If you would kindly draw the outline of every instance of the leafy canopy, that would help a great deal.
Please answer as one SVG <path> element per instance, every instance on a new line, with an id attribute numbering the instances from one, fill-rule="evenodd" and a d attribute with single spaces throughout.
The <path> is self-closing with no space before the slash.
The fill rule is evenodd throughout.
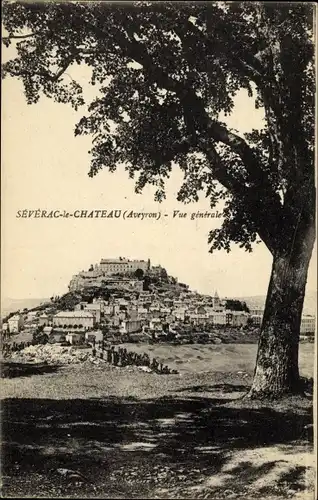
<path id="1" fill-rule="evenodd" d="M 23 81 L 25 95 L 28 103 L 36 103 L 42 94 L 60 102 L 71 104 L 75 110 L 87 104 L 87 111 L 75 127 L 75 135 L 88 134 L 92 136 L 90 176 L 95 176 L 102 167 L 114 171 L 119 164 L 123 164 L 130 177 L 136 179 L 136 191 L 140 192 L 148 183 L 156 186 L 155 199 L 161 201 L 165 196 L 164 186 L 174 164 L 178 164 L 185 175 L 177 199 L 186 202 L 197 200 L 199 192 L 203 190 L 213 208 L 221 198 L 225 203 L 223 227 L 210 232 L 211 250 L 224 248 L 229 252 L 231 240 L 250 251 L 258 234 L 273 253 L 285 228 L 295 223 L 294 187 L 310 190 L 314 169 L 313 146 L 314 122 L 314 76 L 312 30 L 312 5 L 299 3 L 217 2 L 132 2 L 123 4 L 97 3 L 4 3 L 3 10 L 4 25 L 7 35 L 2 38 L 5 45 L 15 44 L 18 56 L 3 65 L 3 75 L 16 76 Z M 266 118 L 263 130 L 240 136 L 219 120 L 220 113 L 227 115 L 233 111 L 234 97 L 241 88 L 255 98 L 255 106 L 264 108 Z M 90 84 L 96 86 L 96 98 L 85 104 L 82 87 L 72 76 L 72 66 L 83 63 L 91 69 Z"/>

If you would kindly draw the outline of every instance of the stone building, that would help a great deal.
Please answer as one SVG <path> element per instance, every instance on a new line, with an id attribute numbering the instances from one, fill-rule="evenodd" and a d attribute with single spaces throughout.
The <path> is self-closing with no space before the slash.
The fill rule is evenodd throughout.
<path id="1" fill-rule="evenodd" d="M 263 314 L 251 314 L 250 316 L 252 324 L 256 326 L 260 326 L 262 324 Z"/>
<path id="2" fill-rule="evenodd" d="M 162 320 L 158 318 L 154 318 L 150 320 L 149 325 L 149 330 L 154 332 L 158 332 L 158 333 L 163 331 Z"/>
<path id="3" fill-rule="evenodd" d="M 131 333 L 140 332 L 142 328 L 143 322 L 141 319 L 128 319 L 130 320 L 125 320 L 121 323 L 120 328 L 120 332 L 123 334 Z"/>
<path id="4" fill-rule="evenodd" d="M 312 334 L 312 336 L 315 332 L 316 325 L 316 321 L 315 316 L 309 315 L 303 315 L 302 317 L 300 329 L 300 334 Z"/>
<path id="5" fill-rule="evenodd" d="M 8 319 L 8 326 L 10 333 L 17 333 L 22 329 L 24 322 L 22 315 L 17 314 Z"/>
<path id="6" fill-rule="evenodd" d="M 85 335 L 84 333 L 76 332 L 71 332 L 67 334 L 65 339 L 68 342 L 72 345 L 78 345 L 83 344 L 85 339 Z"/>
<path id="7" fill-rule="evenodd" d="M 58 313 L 53 317 L 53 327 L 59 327 L 74 328 L 76 324 L 77 328 L 84 328 L 82 329 L 87 330 L 94 327 L 95 321 L 95 316 L 91 312 L 87 311 L 62 311 Z"/>
<path id="8" fill-rule="evenodd" d="M 89 312 L 93 314 L 95 317 L 95 321 L 96 323 L 100 323 L 101 319 L 101 304 L 99 303 L 90 303 L 92 304 L 87 304 L 84 309 L 84 310 Z"/>
<path id="9" fill-rule="evenodd" d="M 120 257 L 117 259 L 101 259 L 98 269 L 104 273 L 102 274 L 108 275 L 120 273 L 125 274 L 130 273 L 134 273 L 137 269 L 141 269 L 145 272 L 150 269 L 150 260 L 144 261 L 146 260 L 131 260 L 124 258 Z"/>
<path id="10" fill-rule="evenodd" d="M 45 313 L 44 313 L 39 316 L 38 321 L 39 326 L 49 326 L 50 320 L 47 314 Z"/>
<path id="11" fill-rule="evenodd" d="M 87 342 L 98 342 L 103 341 L 104 336 L 102 330 L 94 330 L 85 333 L 85 338 Z"/>
<path id="12" fill-rule="evenodd" d="M 221 312 L 217 312 L 215 311 L 210 317 L 210 318 L 212 321 L 213 325 L 224 325 L 228 324 L 228 319 L 227 314 L 225 311 Z"/>
<path id="13" fill-rule="evenodd" d="M 243 327 L 247 325 L 248 321 L 249 314 L 245 312 L 241 311 L 231 311 L 227 314 L 228 318 L 228 324 L 235 327 Z"/>

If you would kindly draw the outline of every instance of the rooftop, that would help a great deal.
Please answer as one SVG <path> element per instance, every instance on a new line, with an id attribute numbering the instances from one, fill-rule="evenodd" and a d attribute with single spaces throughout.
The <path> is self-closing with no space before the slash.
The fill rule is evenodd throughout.
<path id="1" fill-rule="evenodd" d="M 146 262 L 145 260 L 141 259 L 136 259 L 132 260 L 120 257 L 118 258 L 101 259 L 101 263 L 116 263 L 116 264 L 120 263 L 137 262 Z"/>
<path id="2" fill-rule="evenodd" d="M 92 318 L 94 317 L 93 314 L 87 311 L 61 311 L 54 316 L 57 317 L 78 318 L 82 317 L 83 319 L 84 317 L 87 318 L 87 317 Z"/>

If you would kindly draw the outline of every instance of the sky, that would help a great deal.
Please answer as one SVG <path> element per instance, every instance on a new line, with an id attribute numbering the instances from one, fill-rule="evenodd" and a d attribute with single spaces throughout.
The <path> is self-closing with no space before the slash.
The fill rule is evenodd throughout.
<path id="1" fill-rule="evenodd" d="M 167 200 L 160 204 L 153 201 L 154 190 L 147 188 L 139 195 L 134 193 L 134 183 L 122 168 L 113 174 L 103 169 L 95 178 L 88 177 L 91 141 L 89 137 L 74 137 L 74 126 L 84 111 L 75 112 L 70 106 L 56 103 L 43 97 L 38 104 L 27 106 L 20 82 L 11 78 L 4 80 L 2 90 L 2 122 L 3 126 L 2 173 L 2 297 L 15 299 L 28 298 L 45 298 L 66 293 L 71 276 L 97 262 L 102 258 L 119 257 L 150 259 L 153 265 L 163 265 L 170 274 L 200 293 L 213 294 L 217 290 L 220 296 L 246 296 L 267 294 L 272 258 L 264 244 L 257 245 L 253 253 L 248 253 L 234 245 L 230 254 L 223 251 L 209 254 L 208 235 L 210 230 L 220 226 L 222 219 L 191 219 L 191 213 L 201 211 L 216 212 L 202 196 L 199 202 L 186 205 L 175 200 L 182 180 L 181 172 L 176 167 L 167 184 Z M 132 210 L 136 212 L 161 212 L 161 219 L 109 219 L 61 218 L 57 219 L 17 218 L 18 210 L 65 210 L 71 213 L 75 210 Z M 262 127 L 263 111 L 254 109 L 253 102 L 243 90 L 236 98 L 234 113 L 224 121 L 241 133 Z M 313 256 L 307 284 L 307 292 L 316 290 L 316 257 Z M 77 69 L 77 76 L 83 83 L 88 76 L 84 67 Z M 172 217 L 175 210 L 188 213 L 187 218 Z M 86 88 L 88 99 L 93 98 L 92 89 Z"/>

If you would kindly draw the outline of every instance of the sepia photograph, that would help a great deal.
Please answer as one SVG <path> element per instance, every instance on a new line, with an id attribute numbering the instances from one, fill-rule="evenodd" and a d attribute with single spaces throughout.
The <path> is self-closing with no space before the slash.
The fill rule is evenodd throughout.
<path id="1" fill-rule="evenodd" d="M 315 500 L 317 496 L 316 382 L 317 378 L 316 109 L 316 5 L 312 2 L 204 1 L 3 1 L 2 8 L 1 302 L 0 335 L 1 371 L 1 497 L 8 498 Z"/>

